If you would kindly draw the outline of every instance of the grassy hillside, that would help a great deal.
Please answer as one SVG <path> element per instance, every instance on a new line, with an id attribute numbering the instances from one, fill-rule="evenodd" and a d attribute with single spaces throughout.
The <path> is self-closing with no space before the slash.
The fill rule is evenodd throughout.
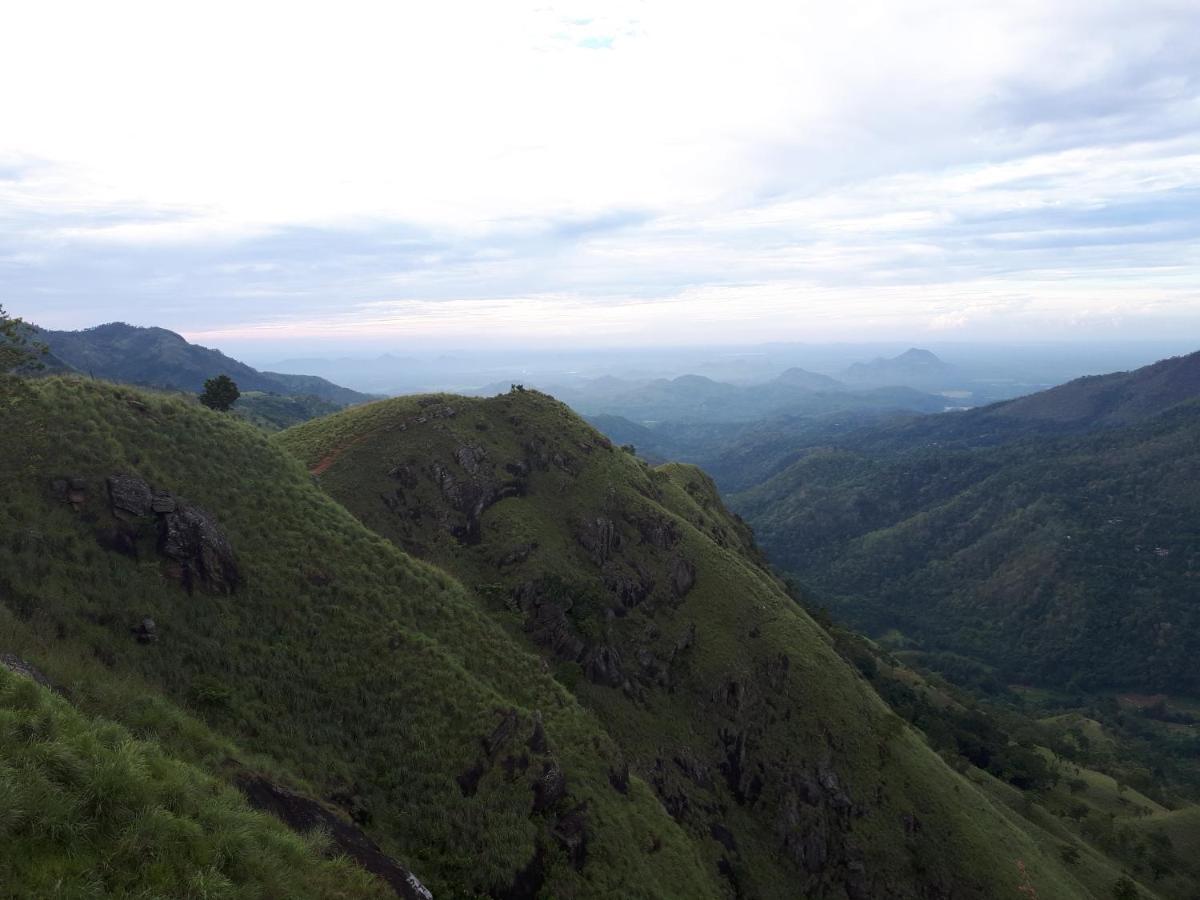
<path id="1" fill-rule="evenodd" d="M 326 860 L 321 836 L 298 837 L 273 817 L 252 811 L 238 793 L 195 766 L 174 759 L 154 741 L 136 739 L 124 728 L 104 719 L 85 716 L 41 686 L 0 666 L 0 894 L 7 897 L 108 896 L 367 898 L 389 896 L 385 886 L 347 860 Z"/>
<path id="2" fill-rule="evenodd" d="M 302 467 L 248 424 L 176 399 L 101 383 L 50 378 L 4 399 L 0 445 L 0 652 L 16 654 L 44 671 L 81 715 L 112 720 L 168 760 L 195 767 L 200 776 L 227 782 L 260 776 L 317 801 L 320 820 L 358 826 L 440 897 L 523 896 L 720 896 L 720 881 L 637 773 L 625 780 L 623 751 L 583 707 L 479 607 L 453 577 L 411 558 L 368 530 L 316 487 Z M 63 894 L 91 892 L 90 876 L 49 850 L 50 863 L 63 871 Z M 71 777 L 83 789 L 105 760 L 84 756 Z M 119 854 L 121 830 L 98 831 L 96 853 Z M 24 766 L 2 771 L 23 791 L 36 774 Z M 232 891 L 255 895 L 252 875 L 234 872 Z M 202 868 L 207 850 L 203 834 L 190 854 Z"/>
<path id="3" fill-rule="evenodd" d="M 1076 869 L 1062 862 L 1056 845 L 948 766 L 892 712 L 836 652 L 830 640 L 762 567 L 748 530 L 724 509 L 710 480 L 691 465 L 652 468 L 610 443 L 561 404 L 536 392 L 519 390 L 487 401 L 445 396 L 402 398 L 357 408 L 282 432 L 273 439 L 297 455 L 330 493 L 376 533 L 455 574 L 509 633 L 543 658 L 543 666 L 594 713 L 626 756 L 632 776 L 644 778 L 730 894 L 752 897 L 987 897 L 1015 895 L 1026 875 L 1042 897 L 1104 896 L 1119 873 L 1106 863 Z"/>

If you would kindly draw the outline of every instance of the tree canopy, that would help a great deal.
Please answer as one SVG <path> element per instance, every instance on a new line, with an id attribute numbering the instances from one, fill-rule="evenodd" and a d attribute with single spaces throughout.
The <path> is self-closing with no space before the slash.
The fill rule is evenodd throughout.
<path id="1" fill-rule="evenodd" d="M 235 382 L 228 375 L 222 374 L 205 381 L 204 390 L 200 396 L 200 401 L 206 406 L 219 411 L 228 411 L 239 398 L 240 392 Z"/>

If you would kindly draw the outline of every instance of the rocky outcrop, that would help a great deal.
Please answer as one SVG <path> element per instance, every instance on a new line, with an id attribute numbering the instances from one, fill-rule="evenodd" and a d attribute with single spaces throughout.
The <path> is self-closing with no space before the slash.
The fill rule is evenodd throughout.
<path id="1" fill-rule="evenodd" d="M 235 783 L 253 807 L 274 815 L 292 829 L 304 834 L 320 829 L 328 835 L 336 851 L 352 859 L 365 869 L 386 882 L 403 900 L 433 900 L 433 895 L 411 871 L 386 854 L 358 827 L 341 819 L 317 801 L 281 786 L 258 774 L 242 771 L 235 776 Z"/>
<path id="2" fill-rule="evenodd" d="M 625 679 L 622 671 L 621 658 L 615 647 L 605 644 L 599 644 L 587 649 L 582 663 L 585 674 L 592 683 L 607 685 L 611 687 L 618 687 L 622 685 Z"/>
<path id="3" fill-rule="evenodd" d="M 142 478 L 131 474 L 112 474 L 106 480 L 109 504 L 114 523 L 98 530 L 97 539 L 102 546 L 132 557 L 137 557 L 139 540 L 152 527 L 156 533 L 158 552 L 168 560 L 167 574 L 180 580 L 190 592 L 198 587 L 218 593 L 233 593 L 239 582 L 239 570 L 231 544 L 212 515 L 165 490 L 156 490 Z M 58 492 L 57 480 L 51 488 Z"/>
<path id="4" fill-rule="evenodd" d="M 108 476 L 107 483 L 111 507 L 116 514 L 124 513 L 136 517 L 146 517 L 153 514 L 152 504 L 154 499 L 154 493 L 149 484 L 137 476 L 122 474 Z"/>
<path id="5" fill-rule="evenodd" d="M 462 518 L 442 515 L 441 523 L 462 545 L 475 545 L 481 541 L 481 517 L 486 509 L 505 498 L 524 495 L 526 485 L 523 477 L 501 482 L 495 478 L 492 465 L 487 464 L 487 453 L 481 446 L 461 445 L 452 452 L 458 469 L 466 475 L 460 475 L 448 466 L 436 461 L 430 464 L 428 471 L 450 509 Z"/>
<path id="6" fill-rule="evenodd" d="M 661 550 L 670 550 L 680 541 L 680 528 L 672 521 L 662 516 L 652 516 L 636 520 L 636 525 L 640 534 L 641 542 Z"/>
<path id="7" fill-rule="evenodd" d="M 622 614 L 637 607 L 647 599 L 653 591 L 655 584 L 653 577 L 639 567 L 636 575 L 610 563 L 606 565 L 602 576 L 604 585 L 609 592 L 619 601 L 618 614 Z"/>
<path id="8" fill-rule="evenodd" d="M 582 657 L 586 645 L 576 634 L 566 614 L 570 600 L 559 598 L 541 582 L 528 582 L 517 587 L 513 593 L 514 600 L 525 616 L 525 631 L 536 644 L 551 651 L 554 656 L 562 660 L 576 662 Z"/>
<path id="9" fill-rule="evenodd" d="M 621 538 L 616 525 L 611 519 L 599 516 L 582 521 L 576 532 L 577 541 L 588 553 L 594 563 L 598 566 L 603 566 L 612 556 L 615 550 L 620 546 Z"/>
<path id="10" fill-rule="evenodd" d="M 677 555 L 670 560 L 668 575 L 671 589 L 676 598 L 682 598 L 689 592 L 696 582 L 696 568 L 689 560 Z"/>
<path id="11" fill-rule="evenodd" d="M 239 575 L 232 548 L 213 517 L 198 507 L 179 505 L 171 511 L 161 515 L 159 522 L 159 547 L 161 552 L 178 564 L 183 583 L 190 591 L 197 585 L 216 592 L 231 593 L 237 586 Z"/>

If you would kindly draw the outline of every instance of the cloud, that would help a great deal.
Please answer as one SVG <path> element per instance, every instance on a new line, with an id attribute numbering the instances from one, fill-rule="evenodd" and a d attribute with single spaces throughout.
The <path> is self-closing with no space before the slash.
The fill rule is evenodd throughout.
<path id="1" fill-rule="evenodd" d="M 1152 330 L 1200 320 L 1200 61 L 1200 13 L 1191 2 L 875 2 L 856 5 L 856 15 L 826 4 L 750 2 L 740 9 L 616 0 L 532 5 L 346 3 L 335 14 L 316 4 L 23 4 L 0 39 L 0 78 L 27 88 L 0 94 L 0 288 L 9 307 L 47 325 L 73 327 L 115 317 L 205 333 L 280 336 L 325 322 L 363 334 L 505 335 L 513 339 L 641 340 L 648 337 L 695 340 L 942 329 L 992 336 L 1002 318 L 1013 334 L 1110 328 L 1114 314 Z"/>

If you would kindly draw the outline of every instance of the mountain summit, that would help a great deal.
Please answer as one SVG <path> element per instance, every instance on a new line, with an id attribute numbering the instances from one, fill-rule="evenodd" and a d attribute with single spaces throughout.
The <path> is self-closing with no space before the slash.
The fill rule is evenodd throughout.
<path id="1" fill-rule="evenodd" d="M 893 358 L 878 358 L 866 363 L 855 363 L 846 370 L 843 377 L 846 381 L 860 384 L 928 386 L 932 383 L 940 383 L 953 373 L 953 368 L 930 351 L 918 348 L 912 348 Z"/>

